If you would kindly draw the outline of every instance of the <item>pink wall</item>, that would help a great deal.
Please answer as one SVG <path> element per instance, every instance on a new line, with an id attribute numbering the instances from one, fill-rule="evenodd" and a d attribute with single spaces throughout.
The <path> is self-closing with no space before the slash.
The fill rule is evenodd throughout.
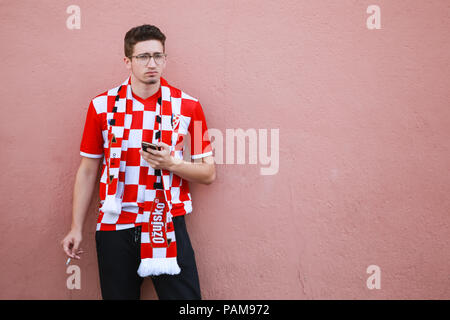
<path id="1" fill-rule="evenodd" d="M 449 190 L 450 133 L 449 54 L 450 7 L 447 0 L 421 1 L 235 1 L 7 1 L 0 4 L 2 77 L 0 88 L 2 100 L 1 136 L 2 154 L 0 256 L 0 299 L 100 299 L 94 236 L 96 215 L 94 201 L 85 225 L 83 260 L 74 262 L 81 269 L 81 290 L 66 288 L 66 258 L 59 244 L 70 226 L 73 183 L 80 160 L 79 147 L 87 105 L 94 96 L 121 83 L 128 75 L 123 63 L 123 37 L 130 28 L 147 22 L 158 26 L 166 33 L 169 58 L 165 76 L 170 82 L 201 100 L 209 127 L 224 133 L 226 129 L 268 129 L 279 129 L 279 171 L 273 175 L 260 175 L 261 162 L 253 164 L 217 164 L 218 179 L 211 186 L 193 185 L 194 213 L 186 219 L 196 255 L 204 299 L 450 299 Z M 81 7 L 81 29 L 69 30 L 66 26 L 68 5 Z M 366 25 L 370 4 L 381 8 L 381 29 L 369 30 Z M 381 288 L 369 290 L 366 284 L 370 264 L 381 268 Z M 157 298 L 150 281 L 145 281 L 142 298 Z"/>

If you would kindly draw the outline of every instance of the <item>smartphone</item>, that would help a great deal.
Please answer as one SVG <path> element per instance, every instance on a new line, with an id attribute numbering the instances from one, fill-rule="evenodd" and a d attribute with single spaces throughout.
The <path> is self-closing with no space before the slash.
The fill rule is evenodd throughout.
<path id="1" fill-rule="evenodd" d="M 161 149 L 161 147 L 160 147 L 155 144 L 143 141 L 142 142 L 142 149 L 145 151 L 147 151 L 147 148 L 150 148 L 151 149 L 160 151 Z"/>

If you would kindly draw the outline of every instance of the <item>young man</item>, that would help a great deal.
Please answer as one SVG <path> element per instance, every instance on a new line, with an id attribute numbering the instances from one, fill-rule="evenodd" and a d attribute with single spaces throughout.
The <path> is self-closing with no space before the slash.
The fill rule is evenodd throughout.
<path id="1" fill-rule="evenodd" d="M 139 299 L 141 285 L 144 277 L 151 277 L 159 299 L 202 299 L 194 254 L 186 227 L 184 215 L 193 211 L 188 181 L 209 184 L 215 180 L 215 166 L 203 111 L 198 100 L 170 85 L 161 76 L 166 65 L 165 36 L 156 26 L 144 25 L 129 30 L 125 37 L 125 54 L 124 61 L 131 74 L 122 84 L 97 96 L 91 101 L 87 114 L 80 150 L 82 158 L 76 177 L 74 189 L 72 228 L 62 241 L 63 249 L 69 257 L 79 259 L 81 254 L 82 228 L 96 182 L 100 161 L 103 163 L 100 184 L 100 206 L 96 232 L 96 242 L 102 299 Z M 194 162 L 183 161 L 183 152 L 190 141 L 191 147 L 191 156 Z M 143 142 L 154 143 L 154 147 L 143 145 Z"/>

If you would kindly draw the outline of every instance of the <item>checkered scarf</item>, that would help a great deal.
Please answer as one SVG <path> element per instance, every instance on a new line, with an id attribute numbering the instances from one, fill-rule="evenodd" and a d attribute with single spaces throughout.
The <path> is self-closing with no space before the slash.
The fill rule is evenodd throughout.
<path id="1" fill-rule="evenodd" d="M 172 176 L 169 170 L 153 170 L 149 168 L 147 177 L 154 174 L 157 178 L 156 184 L 146 183 L 141 239 L 141 261 L 138 271 L 139 276 L 144 277 L 163 274 L 179 274 L 181 271 L 177 263 L 177 252 L 175 236 L 171 212 L 172 207 L 171 196 L 171 188 Z M 108 128 L 108 148 L 105 148 L 105 154 L 107 178 L 105 201 L 100 209 L 106 214 L 115 214 L 120 215 L 122 208 L 123 188 L 118 188 L 119 183 L 119 173 L 125 174 L 125 166 L 120 165 L 122 146 L 123 142 L 128 143 L 127 138 L 131 127 L 133 102 L 131 87 L 131 76 L 117 89 L 117 94 L 114 101 L 108 100 L 107 116 Z M 163 142 L 170 146 L 170 155 L 174 156 L 175 148 L 171 141 L 177 141 L 179 124 L 179 115 L 172 115 L 172 97 L 171 90 L 178 90 L 168 85 L 166 79 L 160 78 L 161 88 L 161 97 L 157 102 L 154 134 L 150 141 L 143 136 L 143 140 L 154 143 Z M 147 181 L 155 181 L 150 177 Z"/>

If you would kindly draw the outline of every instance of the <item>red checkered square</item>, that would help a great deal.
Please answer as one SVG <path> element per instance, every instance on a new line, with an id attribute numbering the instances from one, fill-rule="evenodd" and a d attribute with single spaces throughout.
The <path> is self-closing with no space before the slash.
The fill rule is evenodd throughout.
<path id="1" fill-rule="evenodd" d="M 139 129 L 141 130 L 143 126 L 143 117 L 144 111 L 135 111 L 131 114 L 133 114 L 131 126 L 130 130 L 131 129 Z"/>

